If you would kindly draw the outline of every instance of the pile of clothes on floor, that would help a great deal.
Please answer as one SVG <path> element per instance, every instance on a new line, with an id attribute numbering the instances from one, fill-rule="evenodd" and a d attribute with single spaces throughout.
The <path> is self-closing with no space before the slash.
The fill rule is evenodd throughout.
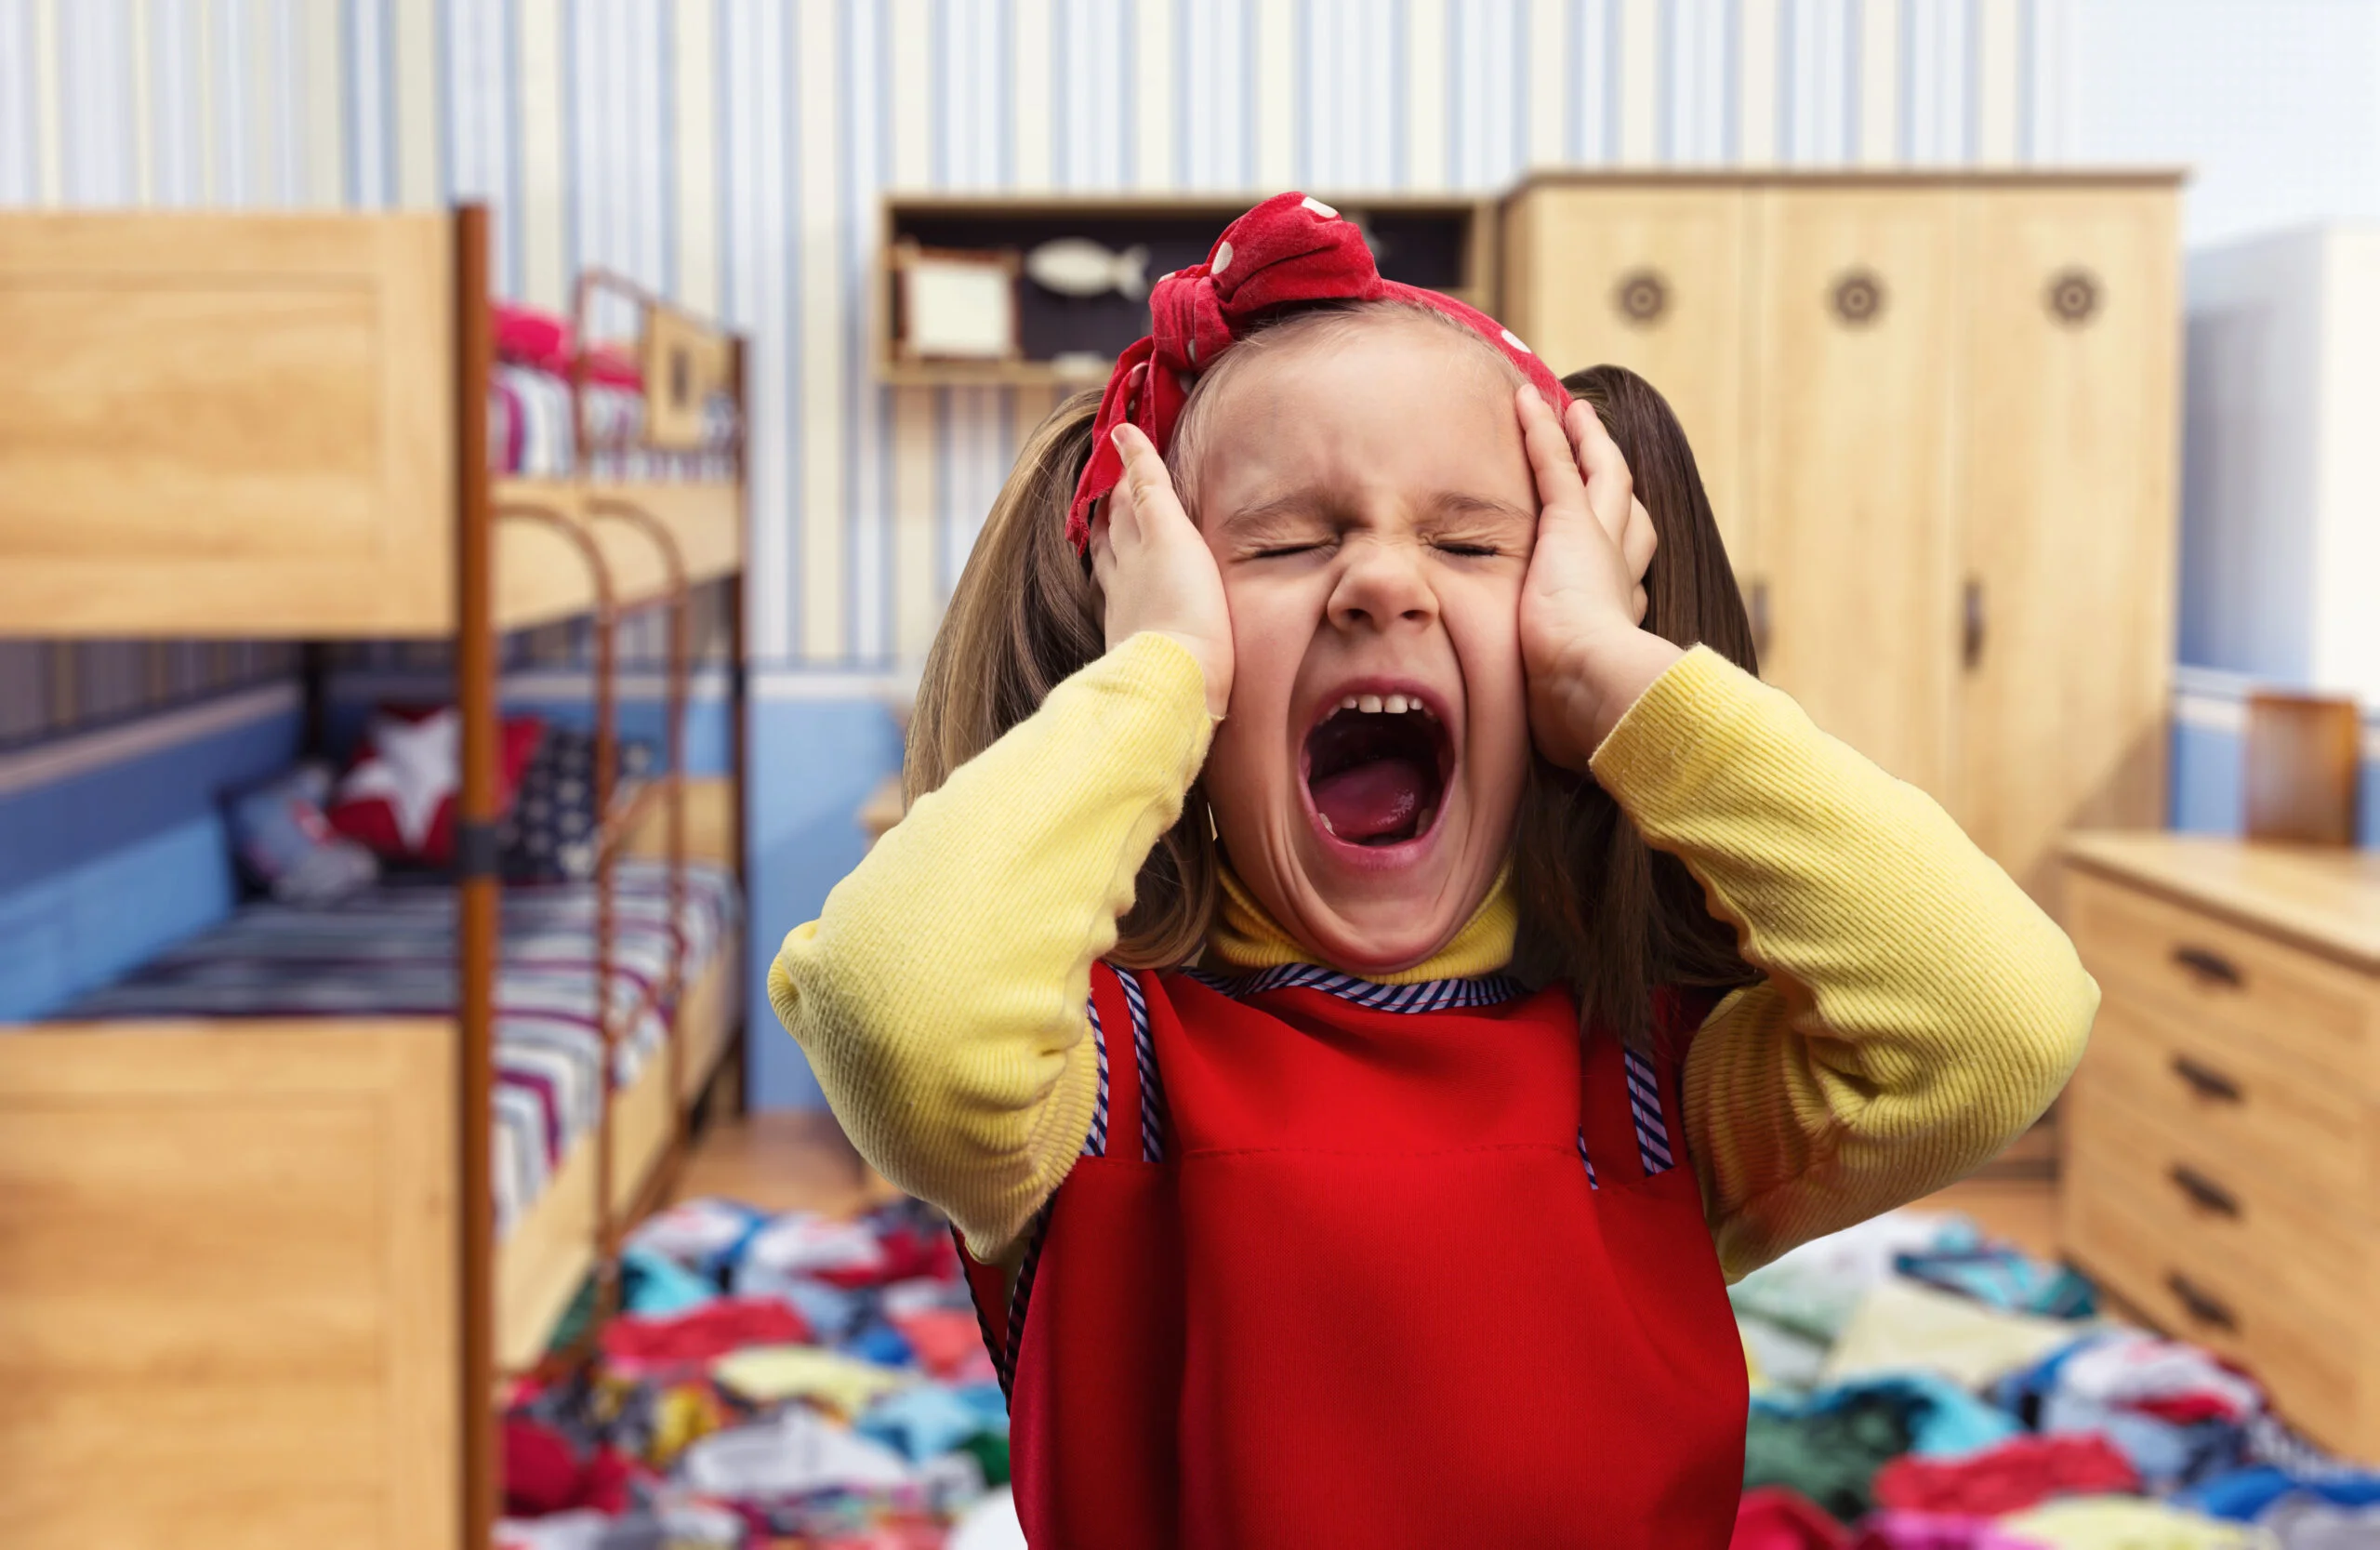
<path id="1" fill-rule="evenodd" d="M 2271 1415 L 2254 1381 L 2203 1351 L 2102 1317 L 2088 1281 L 1983 1238 L 1956 1218 L 1900 1212 L 1799 1249 L 1731 1289 L 1753 1388 L 1734 1550 L 2380 1550 L 2380 1474 L 2326 1455 Z M 595 1337 L 596 1359 L 513 1392 L 503 1426 L 505 1502 L 499 1550 L 1016 1550 L 1024 1543 L 1008 1494 L 1008 1420 L 944 1219 L 911 1200 L 847 1220 L 701 1199 L 674 1207 L 640 1226 L 623 1256 L 622 1307 Z"/>
<path id="2" fill-rule="evenodd" d="M 2271 1415 L 2254 1381 L 2203 1350 L 2101 1317 L 2089 1281 L 1982 1238 L 1963 1219 L 1904 1211 L 1802 1247 L 1731 1289 L 1752 1381 L 1745 1481 L 1733 1550 L 2380 1550 L 2380 1475 L 2322 1453 Z"/>
<path id="3" fill-rule="evenodd" d="M 522 1381 L 509 1397 L 501 1435 L 505 1511 L 496 1541 L 500 1550 L 679 1550 L 782 1545 L 814 1550 L 969 1550 L 1023 1543 L 1009 1500 L 1007 1413 L 944 1219 L 917 1202 L 893 1203 L 853 1220 L 805 1212 L 767 1214 L 728 1200 L 684 1201 L 640 1225 L 623 1253 L 621 1312 L 597 1333 L 594 1358 L 548 1379 Z M 588 1298 L 557 1336 L 558 1348 L 579 1343 Z"/>

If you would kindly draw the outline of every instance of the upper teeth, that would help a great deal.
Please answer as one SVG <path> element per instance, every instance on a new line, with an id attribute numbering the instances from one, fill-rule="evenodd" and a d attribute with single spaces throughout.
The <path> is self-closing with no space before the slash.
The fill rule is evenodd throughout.
<path id="1" fill-rule="evenodd" d="M 1342 710 L 1357 710 L 1366 713 L 1403 714 L 1409 710 L 1428 715 L 1428 709 L 1418 696 L 1409 696 L 1398 694 L 1347 696 L 1340 702 L 1339 709 Z"/>

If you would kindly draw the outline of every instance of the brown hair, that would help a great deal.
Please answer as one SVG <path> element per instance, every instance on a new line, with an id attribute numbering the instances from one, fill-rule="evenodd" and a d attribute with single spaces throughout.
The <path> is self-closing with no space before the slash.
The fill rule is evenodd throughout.
<path id="1" fill-rule="evenodd" d="M 1103 606 L 1097 589 L 1064 533 L 1064 515 L 1089 457 L 1099 394 L 1089 391 L 1068 399 L 1028 436 L 972 550 L 928 658 L 912 718 L 904 776 L 905 796 L 914 801 L 1038 709 L 1050 691 L 1104 651 Z M 1640 1044 L 1650 1026 L 1650 987 L 1666 983 L 1727 987 L 1757 977 L 1736 953 L 1732 931 L 1705 911 L 1699 889 L 1675 858 L 1654 854 L 1596 784 L 1538 759 L 1526 792 L 1516 837 L 1515 876 L 1523 919 L 1519 968 L 1535 978 L 1569 980 L 1583 1020 L 1598 1021 Z M 1749 625 L 1683 430 L 1657 391 L 1622 367 L 1597 367 L 1565 379 L 1567 387 L 1593 404 L 1625 456 L 1660 541 L 1646 578 L 1647 628 L 1683 645 L 1704 642 L 1749 670 L 1755 667 Z M 1220 853 L 1197 794 L 1143 866 L 1112 960 L 1128 967 L 1169 967 L 1196 959 L 1217 905 Z"/>
<path id="2" fill-rule="evenodd" d="M 904 794 L 910 802 L 941 786 L 950 774 L 1038 709 L 1050 691 L 1104 651 L 1104 608 L 1098 590 L 1064 533 L 1064 515 L 1089 456 L 1100 393 L 1085 391 L 1066 400 L 1027 437 L 969 557 L 926 662 L 911 718 L 904 773 Z M 1161 837 L 1136 881 L 1133 907 L 1123 920 L 1112 960 L 1128 967 L 1169 967 L 1195 958 L 1218 899 L 1217 855 L 1202 801 L 1192 801 L 1181 820 Z"/>
<path id="3" fill-rule="evenodd" d="M 1760 977 L 1739 956 L 1733 928 L 1708 912 L 1700 886 L 1676 857 L 1652 850 L 1612 798 L 1592 778 L 1554 765 L 1535 758 L 1516 831 L 1514 874 L 1521 914 L 1520 967 L 1534 980 L 1567 979 L 1582 1013 L 1638 1043 L 1650 1034 L 1652 987 L 1670 985 L 1725 991 Z M 1648 381 L 1624 367 L 1602 364 L 1564 377 L 1565 387 L 1593 406 L 1628 462 L 1636 496 L 1647 509 L 1659 543 L 1644 581 L 1648 605 L 1642 628 L 1682 646 L 1706 645 L 1749 673 L 1759 670 L 1750 621 L 1685 431 L 1667 402 Z"/>

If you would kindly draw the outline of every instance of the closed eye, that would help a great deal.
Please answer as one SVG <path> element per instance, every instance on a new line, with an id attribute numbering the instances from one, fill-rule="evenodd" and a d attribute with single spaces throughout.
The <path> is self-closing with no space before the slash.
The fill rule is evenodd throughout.
<path id="1" fill-rule="evenodd" d="M 1496 547 L 1485 544 L 1440 541 L 1434 546 L 1442 553 L 1468 557 L 1495 557 L 1502 551 Z"/>
<path id="2" fill-rule="evenodd" d="M 1249 558 L 1264 559 L 1287 557 L 1316 551 L 1326 547 L 1321 541 L 1310 541 L 1302 543 L 1270 546 L 1251 551 Z"/>

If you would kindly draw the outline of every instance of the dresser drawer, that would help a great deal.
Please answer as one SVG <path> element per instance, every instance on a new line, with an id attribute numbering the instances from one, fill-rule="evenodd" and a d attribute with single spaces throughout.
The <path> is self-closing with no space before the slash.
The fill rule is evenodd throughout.
<path id="1" fill-rule="evenodd" d="M 2294 1291 L 2294 1276 L 2272 1263 L 2241 1256 L 2199 1230 L 2187 1211 L 2112 1165 L 2113 1138 L 2093 1134 L 2086 1120 L 2069 1141 L 2071 1165 L 2061 1188 L 2067 1252 L 2081 1266 L 2138 1312 L 2175 1336 L 2204 1345 L 2252 1372 L 2284 1416 L 2323 1445 L 2345 1453 L 2367 1454 L 2380 1449 L 2380 1351 L 2366 1320 L 2347 1321 L 2308 1307 Z"/>
<path id="2" fill-rule="evenodd" d="M 2380 1104 L 2306 1065 L 2272 1058 L 2258 1042 L 2124 990 L 2109 989 L 2102 1001 L 2078 1084 L 2105 1092 L 2192 1138 L 2235 1173 L 2243 1172 L 2367 1225 L 2380 1224 Z"/>
<path id="3" fill-rule="evenodd" d="M 2274 939 L 2084 871 L 2069 873 L 2068 923 L 2085 965 L 2111 994 L 2122 993 L 2253 1039 L 2280 1060 L 2300 1061 L 2362 1095 L 2380 1097 L 2380 980 Z"/>
<path id="4" fill-rule="evenodd" d="M 2064 1182 L 2100 1189 L 2155 1219 L 2176 1252 L 2197 1262 L 2255 1266 L 2300 1318 L 2348 1327 L 2371 1313 L 2375 1237 L 2363 1221 L 2323 1205 L 2293 1180 L 2275 1176 L 2211 1145 L 2207 1138 L 2153 1118 L 2094 1071 L 2070 1089 Z"/>

